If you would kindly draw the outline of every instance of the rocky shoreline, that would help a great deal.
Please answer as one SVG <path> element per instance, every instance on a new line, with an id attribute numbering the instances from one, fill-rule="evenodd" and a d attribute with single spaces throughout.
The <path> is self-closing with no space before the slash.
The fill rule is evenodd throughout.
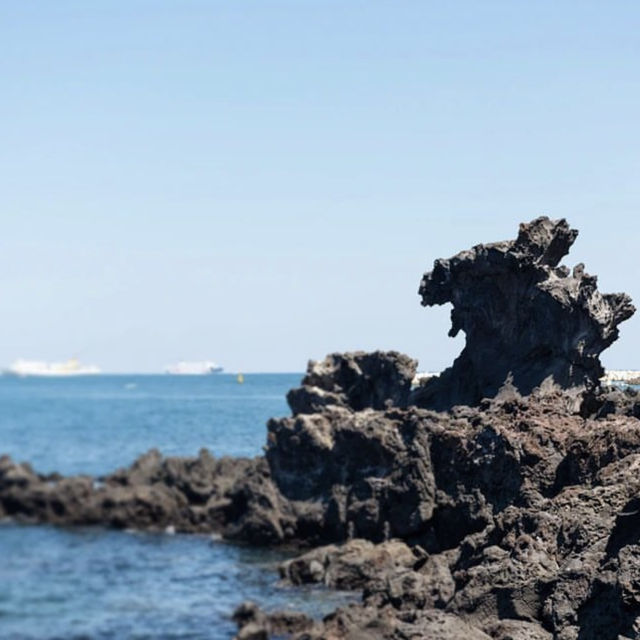
<path id="1" fill-rule="evenodd" d="M 640 399 L 634 391 L 606 391 L 597 385 L 602 372 L 598 355 L 618 337 L 617 325 L 635 311 L 625 294 L 599 294 L 595 280 L 580 265 L 572 271 L 558 265 L 577 235 L 565 222 L 540 218 L 522 226 L 516 241 L 477 246 L 446 261 L 438 260 L 419 288 L 425 304 L 453 303 L 451 336 L 462 328 L 467 337 L 466 348 L 450 369 L 412 390 L 417 362 L 397 352 L 333 354 L 320 363 L 311 363 L 301 386 L 287 395 L 293 415 L 268 421 L 265 455 L 251 459 L 215 458 L 204 450 L 195 458 L 164 458 L 156 451 L 147 452 L 130 467 L 101 478 L 42 475 L 4 456 L 0 460 L 0 516 L 27 522 L 217 533 L 227 539 L 257 545 L 289 545 L 302 554 L 280 566 L 281 578 L 293 584 L 315 583 L 363 592 L 361 602 L 337 610 L 320 622 L 293 613 L 266 613 L 246 602 L 234 613 L 240 640 L 288 636 L 298 640 L 403 638 L 530 640 L 603 640 L 640 637 Z"/>

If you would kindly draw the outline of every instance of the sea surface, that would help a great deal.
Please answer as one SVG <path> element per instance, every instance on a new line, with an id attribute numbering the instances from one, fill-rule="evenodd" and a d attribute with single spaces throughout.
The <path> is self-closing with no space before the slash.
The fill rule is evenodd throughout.
<path id="1" fill-rule="evenodd" d="M 225 543 L 207 536 L 155 534 L 115 531 L 98 528 L 56 528 L 48 526 L 22 526 L 7 521 L 0 523 L 0 638 L 13 640 L 88 639 L 229 639 L 236 629 L 229 616 L 237 605 L 250 598 L 268 609 L 291 608 L 319 617 L 351 598 L 347 594 L 331 592 L 318 587 L 302 589 L 279 586 L 276 566 L 285 556 L 282 552 L 254 549 Z M 0 455 L 5 453 L 20 461 L 29 461 L 37 471 L 100 475 L 131 464 L 136 457 L 154 447 L 167 455 L 195 455 L 204 446 L 215 455 L 252 456 L 261 454 L 266 434 L 265 423 L 269 417 L 289 414 L 284 394 L 300 382 L 301 374 L 248 374 L 240 385 L 233 375 L 222 374 L 209 376 L 111 375 L 53 379 L 0 377 Z"/>

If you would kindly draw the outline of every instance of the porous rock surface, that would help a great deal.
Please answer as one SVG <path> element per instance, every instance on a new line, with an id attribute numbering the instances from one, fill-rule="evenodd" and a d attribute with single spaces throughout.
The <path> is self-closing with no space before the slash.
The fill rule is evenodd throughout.
<path id="1" fill-rule="evenodd" d="M 203 450 L 197 458 L 163 458 L 157 451 L 102 479 L 37 474 L 27 465 L 0 458 L 0 514 L 27 521 L 217 532 L 226 538 L 259 544 L 295 544 L 312 548 L 281 566 L 281 578 L 294 584 L 315 583 L 361 591 L 361 602 L 340 608 L 320 622 L 292 612 L 262 612 L 256 604 L 244 603 L 235 614 L 239 640 L 253 640 L 284 636 L 302 640 L 398 640 L 425 638 L 440 640 L 614 640 L 640 638 L 640 406 L 636 393 L 600 390 L 592 381 L 599 371 L 598 352 L 617 335 L 616 324 L 632 310 L 627 296 L 600 296 L 589 278 L 553 271 L 575 236 L 565 223 L 541 219 L 522 228 L 518 241 L 473 249 L 466 274 L 450 264 L 443 273 L 456 274 L 448 291 L 467 291 L 466 278 L 482 289 L 484 268 L 519 290 L 532 313 L 543 313 L 550 333 L 565 336 L 562 349 L 542 333 L 542 320 L 533 319 L 532 335 L 540 334 L 539 364 L 525 365 L 524 348 L 514 351 L 510 382 L 496 390 L 487 382 L 490 399 L 478 399 L 476 388 L 467 402 L 440 412 L 423 406 L 435 387 L 410 391 L 415 361 L 394 352 L 334 354 L 321 363 L 311 363 L 301 388 L 288 394 L 293 415 L 269 421 L 265 456 L 253 459 L 217 459 Z M 466 389 L 465 372 L 457 360 L 447 376 L 460 376 L 443 404 L 450 405 L 456 393 Z M 495 329 L 498 343 L 520 322 L 505 320 Z M 458 299 L 459 321 L 476 316 Z M 470 321 L 467 346 L 482 335 Z M 552 371 L 553 382 L 528 389 L 534 378 L 545 380 Z M 469 366 L 477 366 L 475 345 L 466 356 Z M 568 307 L 574 309 L 569 328 L 564 327 Z M 576 324 L 580 326 L 585 343 L 578 345 Z M 486 315 L 498 319 L 497 309 Z"/>
<path id="2" fill-rule="evenodd" d="M 16 463 L 7 456 L 0 457 L 0 516 L 9 517 L 28 523 L 44 522 L 61 525 L 104 525 L 115 528 L 219 533 L 233 539 L 239 537 L 246 541 L 267 544 L 283 538 L 279 524 L 286 521 L 287 508 L 270 479 L 268 467 L 263 458 L 247 459 L 215 458 L 204 448 L 196 458 L 165 458 L 156 450 L 152 450 L 135 461 L 132 466 L 99 479 L 86 476 L 63 477 L 58 474 L 38 474 L 26 463 Z M 274 512 L 279 517 L 274 521 Z"/>
<path id="3" fill-rule="evenodd" d="M 618 324 L 632 316 L 635 310 L 629 297 L 623 293 L 601 294 L 597 288 L 597 278 L 586 273 L 581 263 L 572 270 L 559 265 L 579 234 L 564 221 L 541 217 L 526 224 L 521 224 L 516 240 L 478 245 L 451 258 L 436 260 L 432 271 L 425 274 L 418 289 L 424 306 L 452 304 L 450 336 L 455 336 L 462 330 L 466 337 L 465 347 L 452 366 L 439 376 L 428 381 L 414 401 L 421 406 L 445 410 L 457 404 L 475 405 L 485 397 L 493 397 L 508 379 L 525 396 L 545 382 L 575 395 L 596 384 L 604 372 L 598 355 L 618 338 Z"/>
<path id="4" fill-rule="evenodd" d="M 545 395 L 524 397 L 510 390 L 476 408 L 459 408 L 445 415 L 418 409 L 355 412 L 376 434 L 376 454 L 367 453 L 368 462 L 393 446 L 399 467 L 405 465 L 394 483 L 384 484 L 385 468 L 382 463 L 358 469 L 371 475 L 353 482 L 366 503 L 379 480 L 380 492 L 371 504 L 372 521 L 381 522 L 380 508 L 389 515 L 387 533 L 397 539 L 385 542 L 355 508 L 353 533 L 381 541 L 377 545 L 357 539 L 317 549 L 281 566 L 281 575 L 295 583 L 318 582 L 333 586 L 363 589 L 363 602 L 338 612 L 299 638 L 433 638 L 479 637 L 530 639 L 614 639 L 640 636 L 640 420 L 615 414 L 588 420 L 567 411 L 561 396 Z M 308 453 L 299 468 L 327 467 L 326 447 L 350 424 L 331 414 L 330 427 L 319 440 L 300 438 L 301 449 Z M 404 496 L 420 496 L 405 514 L 393 517 L 388 491 L 396 485 L 404 486 Z M 319 477 L 299 489 L 319 502 L 326 487 Z M 416 458 L 413 437 L 419 433 L 420 456 Z M 364 425 L 350 428 L 367 431 Z M 401 434 L 396 441 L 389 434 Z"/>
<path id="5" fill-rule="evenodd" d="M 382 352 L 378 351 L 370 353 L 360 351 L 349 353 L 333 353 L 320 362 L 310 361 L 306 375 L 303 379 L 301 387 L 293 389 L 286 395 L 293 414 L 317 413 L 330 406 L 361 410 L 368 408 L 379 409 L 390 407 L 406 407 L 409 398 L 412 382 L 416 374 L 417 361 L 397 352 Z"/>
<path id="6" fill-rule="evenodd" d="M 241 638 L 265 637 L 288 630 L 295 638 L 513 638 L 610 639 L 640 637 L 640 420 L 613 413 L 595 420 L 567 412 L 564 404 L 551 395 L 523 397 L 509 389 L 477 408 L 461 407 L 445 414 L 412 407 L 377 410 L 340 408 L 273 421 L 267 459 L 242 460 L 216 459 L 205 452 L 192 459 L 162 458 L 156 451 L 97 483 L 91 479 L 42 476 L 3 457 L 0 466 L 0 504 L 5 515 L 63 524 L 86 523 L 218 532 L 229 537 L 263 544 L 313 540 L 333 543 L 290 561 L 281 569 L 282 576 L 296 583 L 319 581 L 330 586 L 363 590 L 362 602 L 339 610 L 323 621 L 310 621 L 284 613 L 239 619 Z M 343 462 L 335 465 L 331 451 Z"/>
<path id="7" fill-rule="evenodd" d="M 361 589 L 372 580 L 381 574 L 397 568 L 410 568 L 427 555 L 418 547 L 411 548 L 401 540 L 391 540 L 376 544 L 366 539 L 353 539 L 343 544 L 318 547 L 298 557 L 283 562 L 279 568 L 281 578 L 294 585 L 321 583 L 332 588 L 347 590 Z"/>

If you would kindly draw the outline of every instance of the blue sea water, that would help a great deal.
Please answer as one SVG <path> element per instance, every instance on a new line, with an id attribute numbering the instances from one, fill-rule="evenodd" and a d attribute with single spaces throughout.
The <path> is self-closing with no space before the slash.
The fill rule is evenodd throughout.
<path id="1" fill-rule="evenodd" d="M 235 627 L 229 615 L 242 600 L 253 599 L 268 608 L 294 608 L 320 617 L 345 600 L 348 596 L 319 588 L 297 589 L 280 587 L 275 569 L 284 553 L 232 545 L 204 536 L 174 535 L 111 531 L 99 528 L 55 528 L 47 526 L 23 526 L 8 522 L 0 524 L 0 639 L 82 639 L 159 638 L 224 639 L 233 637 Z M 234 376 L 222 374 L 213 376 L 97 376 L 63 379 L 19 379 L 0 376 L 0 453 L 31 462 L 37 471 L 100 475 L 129 464 L 138 456 L 154 446 L 166 455 L 195 455 L 203 445 L 215 455 L 252 456 L 262 453 L 267 418 L 287 414 L 285 392 L 300 382 L 300 374 L 248 374 L 240 385 Z"/>

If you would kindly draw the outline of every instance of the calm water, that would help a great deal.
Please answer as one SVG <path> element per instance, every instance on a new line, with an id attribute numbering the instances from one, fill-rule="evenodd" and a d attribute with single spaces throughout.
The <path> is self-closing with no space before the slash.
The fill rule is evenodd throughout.
<path id="1" fill-rule="evenodd" d="M 0 639 L 106 638 L 231 638 L 235 628 L 228 615 L 244 599 L 254 599 L 269 608 L 293 607 L 319 616 L 333 609 L 346 596 L 317 589 L 285 589 L 278 586 L 274 569 L 282 554 L 230 545 L 199 536 L 128 533 L 96 529 L 57 529 L 50 527 L 24 527 L 7 522 L 0 525 Z M 268 417 L 287 414 L 285 391 L 299 383 L 301 375 L 245 375 L 245 384 L 239 385 L 233 376 L 187 377 L 151 376 L 103 376 L 74 379 L 17 379 L 0 377 L 0 451 L 20 460 L 29 460 L 39 471 L 102 474 L 128 464 L 152 446 L 166 454 L 193 455 L 204 445 L 216 455 L 252 456 L 261 453 Z"/>

